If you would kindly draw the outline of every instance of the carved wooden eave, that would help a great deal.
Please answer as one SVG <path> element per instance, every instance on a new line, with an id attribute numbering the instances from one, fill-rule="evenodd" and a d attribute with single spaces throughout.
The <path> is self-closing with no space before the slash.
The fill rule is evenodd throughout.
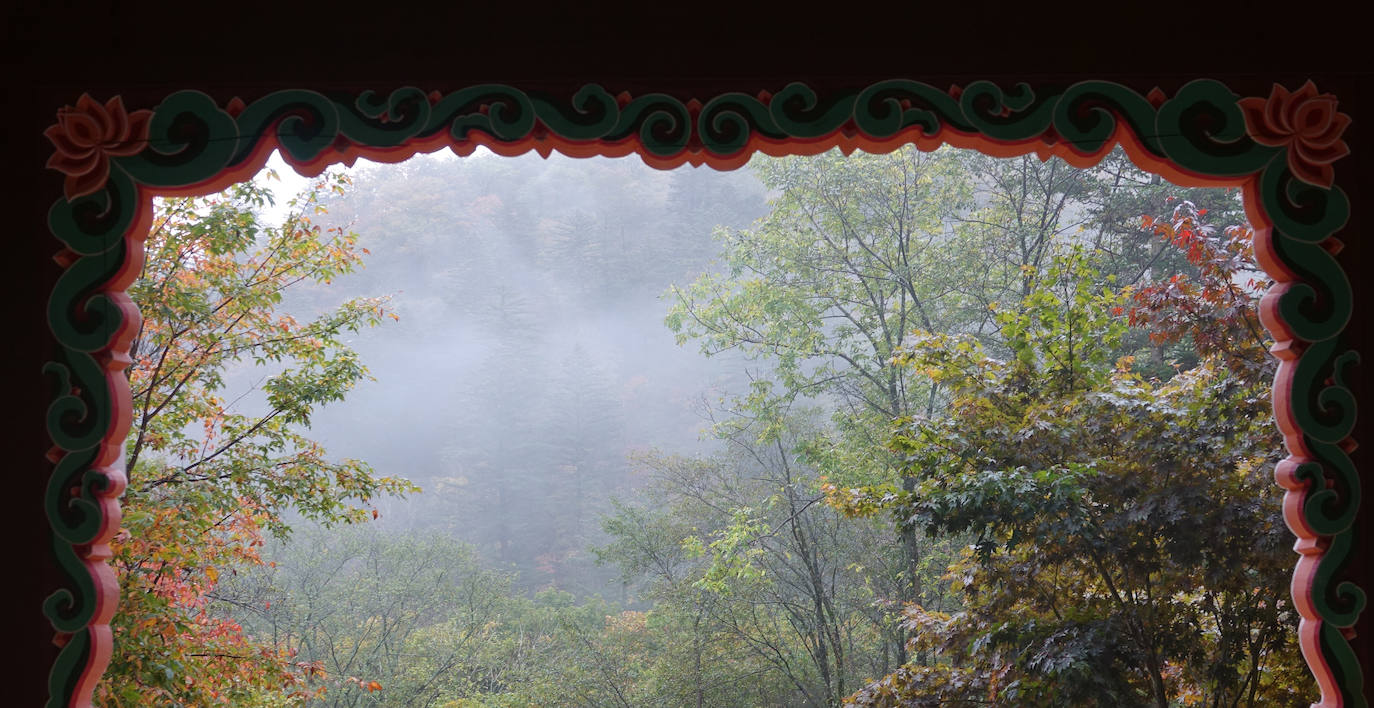
<path id="1" fill-rule="evenodd" d="M 1261 305 L 1280 363 L 1274 386 L 1274 412 L 1290 456 L 1274 470 L 1298 556 L 1292 586 L 1302 649 L 1325 707 L 1366 705 L 1362 675 L 1349 635 L 1366 603 L 1364 591 L 1346 578 L 1355 553 L 1370 551 L 1353 535 L 1362 486 L 1351 456 L 1357 407 L 1346 376 L 1358 357 L 1341 336 L 1356 315 L 1350 280 L 1335 257 L 1351 204 L 1334 179 L 1348 150 L 1343 138 L 1349 120 L 1333 97 L 1312 84 L 1273 87 L 1268 95 L 1241 96 L 1220 81 L 1193 80 L 1169 95 L 1157 90 L 1144 93 L 1110 81 L 1086 81 L 1063 87 L 976 81 L 950 87 L 894 78 L 856 90 L 816 90 L 797 82 L 684 100 L 668 92 L 625 93 L 613 86 L 587 85 L 564 97 L 494 83 L 438 93 L 419 86 L 389 92 L 325 93 L 307 89 L 278 91 L 252 101 L 219 102 L 201 91 L 174 92 L 155 105 L 127 107 L 118 96 L 73 96 L 46 134 L 55 150 L 47 166 L 63 174 L 63 192 L 53 195 L 48 220 L 62 271 L 45 305 L 57 355 L 43 368 L 52 390 L 46 416 L 52 446 L 44 508 L 64 581 L 42 607 L 62 648 L 49 676 L 49 706 L 86 706 L 109 660 L 118 587 L 108 561 L 108 543 L 119 527 L 123 447 L 132 407 L 124 371 L 140 315 L 125 291 L 140 271 L 154 196 L 211 194 L 255 174 L 275 149 L 304 176 L 360 158 L 392 162 L 446 148 L 465 156 L 481 144 L 500 154 L 636 155 L 657 169 L 689 164 L 725 169 L 742 166 L 752 154 L 811 154 L 835 148 L 883 153 L 911 143 L 926 151 L 947 143 L 997 156 L 1057 156 L 1078 167 L 1091 166 L 1120 144 L 1136 164 L 1183 186 L 1240 186 L 1261 264 L 1275 283 Z"/>

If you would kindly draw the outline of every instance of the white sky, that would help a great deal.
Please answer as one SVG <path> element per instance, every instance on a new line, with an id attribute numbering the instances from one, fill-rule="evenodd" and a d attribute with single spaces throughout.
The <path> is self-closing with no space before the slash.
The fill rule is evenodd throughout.
<path id="1" fill-rule="evenodd" d="M 252 180 L 257 184 L 267 186 L 272 190 L 276 206 L 266 208 L 259 214 L 264 223 L 273 225 L 282 223 L 288 211 L 286 204 L 291 198 L 308 187 L 311 180 L 298 174 L 284 161 L 279 150 L 273 152 L 263 169 Z M 268 177 L 268 170 L 275 171 L 280 181 L 273 180 Z"/>
<path id="2" fill-rule="evenodd" d="M 276 202 L 275 206 L 264 209 L 258 214 L 265 224 L 276 225 L 283 221 L 288 211 L 287 202 L 310 185 L 311 179 L 300 175 L 281 157 L 281 153 L 278 149 L 271 154 L 263 169 L 252 179 L 255 183 L 269 187 Z M 360 157 L 354 167 L 331 165 L 329 171 L 344 170 L 353 174 L 373 169 L 387 169 L 394 166 L 384 163 L 374 162 Z M 458 159 L 450 152 L 442 150 L 428 155 L 417 155 L 410 159 Z M 464 159 L 481 159 L 493 156 L 485 147 L 479 146 L 474 154 Z M 274 180 L 267 178 L 268 170 L 274 170 L 279 180 Z"/>

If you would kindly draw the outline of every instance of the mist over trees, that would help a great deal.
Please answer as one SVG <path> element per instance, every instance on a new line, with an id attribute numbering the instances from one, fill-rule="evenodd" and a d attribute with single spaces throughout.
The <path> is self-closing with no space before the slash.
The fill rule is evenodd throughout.
<path id="1" fill-rule="evenodd" d="M 222 456 L 245 463 L 229 490 L 190 498 L 227 512 L 292 448 L 317 451 L 300 470 L 283 465 L 288 495 L 254 501 L 233 525 L 183 522 L 184 573 L 192 600 L 147 606 L 141 617 L 190 617 L 183 655 L 214 655 L 237 671 L 191 696 L 184 677 L 208 660 L 161 660 L 156 690 L 140 687 L 143 654 L 115 666 L 120 695 L 239 705 L 386 706 L 1301 705 L 1307 692 L 1286 603 L 1287 543 L 1268 476 L 1280 445 L 1264 404 L 1272 367 L 1254 307 L 1263 288 L 1236 193 L 1175 187 L 1136 169 L 1119 151 L 1089 171 L 1059 162 L 907 148 L 883 155 L 758 158 L 739 171 L 653 170 L 635 160 L 421 156 L 400 165 L 356 168 L 306 199 L 280 230 L 264 224 L 262 182 L 213 207 L 170 204 L 164 218 L 207 209 L 185 233 L 225 232 L 222 271 L 236 274 L 285 233 L 338 234 L 320 266 L 274 291 L 272 303 L 294 349 L 244 342 L 269 356 L 224 358 L 183 410 L 130 445 L 140 467 L 131 476 L 132 521 L 156 528 L 174 503 L 192 520 L 205 508 L 136 484 L 176 461 L 194 474 L 202 418 L 233 432 L 281 415 L 290 444 Z M 155 572 L 132 541 L 117 551 L 131 577 Z M 177 349 L 149 338 L 151 391 L 163 391 L 155 354 Z M 147 304 L 179 279 L 170 274 L 143 287 Z M 214 569 L 192 551 L 214 539 Z"/>
<path id="2" fill-rule="evenodd" d="M 403 508 L 382 508 L 386 524 L 444 530 L 475 545 L 486 557 L 517 573 L 516 586 L 527 591 L 555 587 L 581 596 L 618 594 L 612 569 L 597 566 L 587 547 L 600 536 L 600 515 L 635 483 L 627 453 L 650 446 L 681 451 L 700 449 L 701 415 L 694 409 L 702 396 L 729 387 L 738 375 L 724 363 L 703 361 L 678 348 L 661 323 L 667 306 L 658 299 L 671 282 L 690 280 L 713 265 L 712 224 L 746 225 L 766 211 L 763 187 L 747 173 L 659 172 L 625 161 L 486 157 L 467 160 L 430 158 L 356 175 L 354 189 L 329 207 L 329 217 L 361 234 L 358 247 L 369 249 L 366 268 L 327 287 L 298 293 L 293 305 L 310 309 L 325 307 L 340 289 L 387 294 L 398 318 L 354 343 L 377 377 L 319 423 L 325 439 L 382 468 L 401 470 L 427 491 Z"/>

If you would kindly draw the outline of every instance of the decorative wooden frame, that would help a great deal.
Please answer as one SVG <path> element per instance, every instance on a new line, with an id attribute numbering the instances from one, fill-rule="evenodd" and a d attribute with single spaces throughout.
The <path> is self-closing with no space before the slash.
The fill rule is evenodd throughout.
<path id="1" fill-rule="evenodd" d="M 120 525 L 120 495 L 126 484 L 122 452 L 132 407 L 124 370 L 140 313 L 124 291 L 139 274 L 155 196 L 212 193 L 254 175 L 276 148 L 304 176 L 362 157 L 390 162 L 447 147 L 464 156 L 481 144 L 500 154 L 638 155 L 655 168 L 706 164 L 723 170 L 743 165 L 752 154 L 812 154 L 835 148 L 883 152 L 911 142 L 926 151 L 946 143 L 998 156 L 1055 155 L 1078 167 L 1092 166 L 1119 143 L 1136 164 L 1182 185 L 1242 187 L 1261 265 L 1276 282 L 1261 304 L 1280 364 L 1274 387 L 1274 413 L 1290 455 L 1274 470 L 1299 556 L 1292 583 L 1302 650 L 1320 691 L 1319 707 L 1366 706 L 1361 670 L 1348 638 L 1365 604 L 1364 590 L 1343 579 L 1353 555 L 1361 483 L 1350 456 L 1357 406 L 1344 377 L 1358 355 L 1341 344 L 1354 305 L 1350 282 L 1334 257 L 1342 245 L 1334 236 L 1349 216 L 1349 201 L 1334 184 L 1333 163 L 1350 152 L 1341 138 L 1350 119 L 1310 83 L 1292 92 L 1276 84 L 1270 96 L 1242 98 L 1217 81 L 1195 80 L 1168 97 L 1157 89 L 1145 95 L 1111 82 L 1082 82 L 1061 90 L 1040 90 L 1023 83 L 1007 89 L 985 80 L 943 90 L 910 80 L 888 80 L 858 90 L 821 96 L 800 82 L 756 95 L 729 93 L 686 103 L 666 94 L 613 95 L 597 85 L 584 86 L 567 101 L 502 85 L 477 85 L 443 95 L 406 87 L 387 94 L 328 95 L 306 90 L 279 91 L 248 104 L 236 99 L 222 106 L 202 92 L 174 92 L 152 110 L 128 111 L 118 96 L 102 103 L 84 95 L 45 133 L 57 150 L 47 165 L 65 174 L 64 191 L 48 213 L 51 232 L 63 245 L 55 258 L 64 270 L 51 293 L 46 314 L 59 357 L 43 367 L 54 385 L 47 417 L 53 465 L 44 503 L 65 585 L 49 596 L 43 609 L 62 648 L 49 676 L 49 706 L 87 706 L 111 655 L 111 620 L 119 595 L 107 544 Z"/>

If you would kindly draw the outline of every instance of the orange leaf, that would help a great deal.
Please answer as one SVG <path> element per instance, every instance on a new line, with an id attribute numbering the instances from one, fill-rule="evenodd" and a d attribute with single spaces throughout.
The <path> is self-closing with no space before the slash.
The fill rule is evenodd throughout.
<path id="1" fill-rule="evenodd" d="M 382 685 L 376 681 L 372 681 L 367 684 L 368 691 L 373 692 L 378 691 L 382 689 Z"/>

